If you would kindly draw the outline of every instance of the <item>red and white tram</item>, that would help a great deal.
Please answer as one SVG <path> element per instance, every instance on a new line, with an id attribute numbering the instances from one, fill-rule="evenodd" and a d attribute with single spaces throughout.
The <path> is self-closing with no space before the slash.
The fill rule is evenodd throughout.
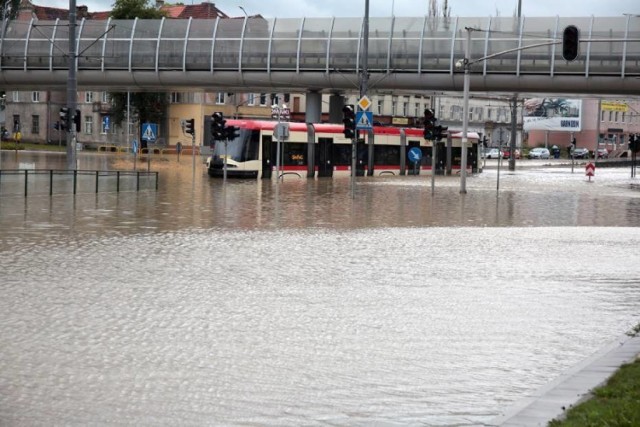
<path id="1" fill-rule="evenodd" d="M 288 123 L 288 138 L 281 138 L 279 151 L 277 145 L 276 128 L 279 122 L 255 120 L 227 120 L 225 125 L 239 127 L 238 137 L 227 142 L 217 141 L 212 147 L 212 155 L 207 162 L 208 174 L 212 177 L 222 177 L 226 158 L 227 177 L 268 178 L 274 176 L 278 164 L 280 173 L 311 177 L 350 176 L 352 160 L 352 141 L 344 137 L 342 124 L 309 124 L 293 122 Z M 433 142 L 424 140 L 423 129 L 374 126 L 372 131 L 360 131 L 357 149 L 356 174 L 364 176 L 419 174 L 432 172 Z M 452 137 L 436 145 L 436 173 L 454 173 L 460 170 L 461 138 Z M 468 172 L 477 169 L 478 138 L 469 134 L 468 154 Z M 406 155 L 414 147 L 419 147 L 422 155 L 419 162 L 411 162 Z M 276 161 L 278 151 L 280 155 L 280 162 Z M 205 142 L 210 136 L 205 131 Z"/>

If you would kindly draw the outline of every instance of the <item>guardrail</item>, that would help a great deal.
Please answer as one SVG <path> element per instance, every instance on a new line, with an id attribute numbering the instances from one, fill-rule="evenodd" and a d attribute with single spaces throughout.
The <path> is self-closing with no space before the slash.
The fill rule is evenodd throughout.
<path id="1" fill-rule="evenodd" d="M 135 179 L 135 191 L 141 191 L 141 178 L 154 178 L 153 188 L 157 191 L 159 172 L 143 171 L 111 171 L 89 170 L 19 169 L 0 170 L 0 196 L 4 195 L 2 189 L 8 187 L 14 190 L 23 188 L 25 199 L 29 194 L 30 183 L 32 188 L 38 184 L 48 189 L 48 196 L 54 196 L 54 177 L 61 178 L 59 188 L 70 191 L 75 195 L 78 191 L 80 178 L 87 177 L 94 177 L 94 185 L 89 188 L 95 189 L 95 193 L 99 192 L 100 188 L 105 188 L 116 192 L 133 190 L 133 179 Z M 86 180 L 84 180 L 82 187 L 87 189 Z M 16 195 L 12 191 L 9 195 Z M 19 183 L 22 178 L 24 183 Z M 101 178 L 103 183 L 101 187 Z"/>

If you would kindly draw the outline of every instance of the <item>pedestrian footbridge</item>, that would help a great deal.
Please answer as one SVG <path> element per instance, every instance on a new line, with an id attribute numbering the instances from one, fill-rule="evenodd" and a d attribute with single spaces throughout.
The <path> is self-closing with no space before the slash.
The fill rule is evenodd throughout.
<path id="1" fill-rule="evenodd" d="M 370 18 L 366 26 L 363 18 L 322 18 L 266 19 L 259 17 L 202 19 L 120 20 L 82 20 L 76 24 L 77 88 L 116 90 L 204 90 L 274 92 L 312 91 L 327 92 L 358 91 L 360 72 L 365 64 L 364 50 L 367 45 L 366 66 L 369 73 L 369 91 L 431 91 L 442 92 L 463 90 L 463 70 L 455 66 L 464 58 L 467 29 L 472 27 L 470 51 L 471 91 L 640 95 L 640 18 L 632 16 L 567 18 L 553 17 L 506 17 L 465 18 L 400 17 Z M 4 21 L 0 43 L 0 85 L 6 90 L 65 89 L 69 74 L 69 23 L 65 21 L 33 21 Z M 568 62 L 562 58 L 561 39 L 564 27 L 575 24 L 580 30 L 580 52 L 576 61 Z M 363 29 L 367 26 L 369 35 L 366 44 Z"/>

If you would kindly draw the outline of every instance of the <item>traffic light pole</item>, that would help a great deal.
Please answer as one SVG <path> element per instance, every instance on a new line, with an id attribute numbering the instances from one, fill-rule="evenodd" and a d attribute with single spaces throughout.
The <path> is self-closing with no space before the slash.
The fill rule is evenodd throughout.
<path id="1" fill-rule="evenodd" d="M 196 163 L 195 158 L 196 160 L 195 153 L 195 129 L 192 135 L 191 134 L 192 144 L 192 166 L 193 174 L 192 172 L 193 178 L 194 182 L 195 180 L 195 175 Z"/>
<path id="2" fill-rule="evenodd" d="M 68 115 L 75 114 L 77 102 L 77 75 L 76 71 L 77 65 L 76 38 L 76 0 L 69 0 L 69 24 L 69 45 L 68 68 L 67 99 Z M 67 159 L 67 170 L 77 170 L 76 147 L 76 135 L 75 128 L 72 124 L 72 120 L 69 120 L 67 131 L 67 145 L 66 149 Z"/>
<path id="3" fill-rule="evenodd" d="M 369 30 L 369 0 L 365 0 L 365 6 L 363 28 L 363 36 L 362 63 L 360 77 L 360 99 L 366 96 L 368 88 L 368 52 Z M 355 184 L 357 173 L 357 148 L 359 132 L 356 125 L 354 136 L 352 139 L 351 188 L 351 194 L 352 198 L 355 198 Z"/>
<path id="4" fill-rule="evenodd" d="M 471 35 L 473 28 L 467 27 L 467 34 L 465 50 L 464 64 L 463 101 L 463 125 L 461 143 L 461 159 L 460 182 L 460 193 L 466 193 L 466 180 L 467 158 L 467 153 L 466 149 L 468 137 L 468 128 L 469 116 L 468 112 L 469 104 L 470 76 L 470 57 Z"/>

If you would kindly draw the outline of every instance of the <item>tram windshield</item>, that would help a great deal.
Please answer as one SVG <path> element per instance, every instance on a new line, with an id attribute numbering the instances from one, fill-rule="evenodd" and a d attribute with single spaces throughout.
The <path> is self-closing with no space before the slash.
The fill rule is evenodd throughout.
<path id="1" fill-rule="evenodd" d="M 238 162 L 243 162 L 259 159 L 259 131 L 255 130 L 245 129 L 240 128 L 238 137 L 225 143 L 225 141 L 216 141 L 216 142 L 213 148 L 213 160 L 223 160 L 226 156 L 228 160 L 232 160 Z"/>

